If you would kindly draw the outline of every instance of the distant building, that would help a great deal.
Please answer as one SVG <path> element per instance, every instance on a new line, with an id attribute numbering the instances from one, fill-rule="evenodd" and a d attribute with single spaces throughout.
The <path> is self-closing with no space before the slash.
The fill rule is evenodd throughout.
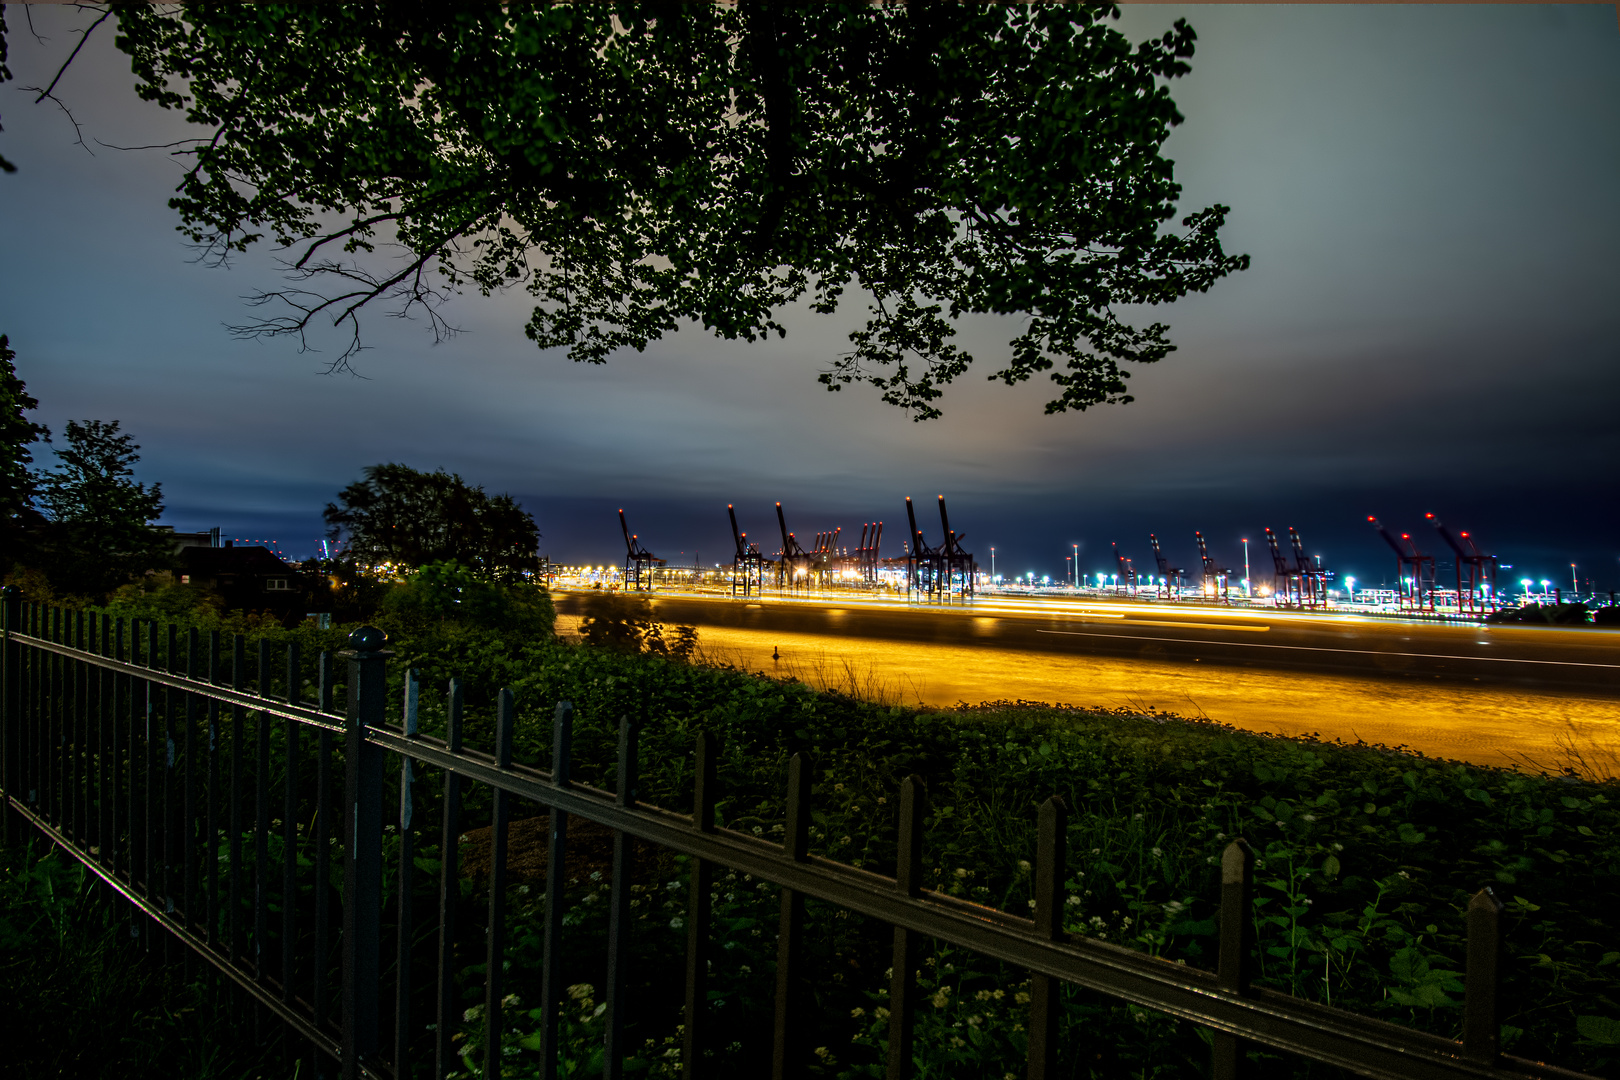
<path id="1" fill-rule="evenodd" d="M 304 616 L 307 602 L 296 569 L 263 547 L 236 547 L 226 540 L 223 548 L 186 544 L 178 549 L 176 576 L 180 583 L 207 587 L 218 593 L 228 607 L 237 610 L 269 612 L 285 619 Z"/>
<path id="2" fill-rule="evenodd" d="M 171 526 L 155 526 L 159 532 L 166 533 L 172 541 L 177 554 L 187 548 L 200 547 L 218 548 L 222 546 L 221 539 L 221 530 L 218 526 L 208 530 L 181 532 L 177 531 Z"/>

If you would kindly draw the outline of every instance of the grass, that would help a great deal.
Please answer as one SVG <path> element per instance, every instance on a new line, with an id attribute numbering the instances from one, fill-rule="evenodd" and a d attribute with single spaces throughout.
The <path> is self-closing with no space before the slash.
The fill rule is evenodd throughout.
<path id="1" fill-rule="evenodd" d="M 37 840 L 33 844 L 0 847 L 0 1001 L 6 1002 L 7 1049 L 0 1057 L 0 1076 L 173 1080 L 286 1077 L 293 1074 L 253 1042 L 251 1023 L 244 1026 L 204 982 L 185 983 L 180 968 L 163 966 L 132 941 L 128 906 L 98 895 L 98 882 L 76 861 Z"/>

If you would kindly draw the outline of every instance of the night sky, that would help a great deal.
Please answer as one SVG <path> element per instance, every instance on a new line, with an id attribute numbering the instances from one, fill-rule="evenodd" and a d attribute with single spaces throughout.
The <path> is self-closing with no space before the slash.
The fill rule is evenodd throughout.
<path id="1" fill-rule="evenodd" d="M 1325 564 L 1370 586 L 1391 574 L 1393 561 L 1366 523 L 1368 513 L 1439 548 L 1421 517 L 1432 510 L 1514 566 L 1503 575 L 1569 582 L 1571 561 L 1602 590 L 1620 587 L 1620 259 L 1620 31 L 1614 6 L 1134 6 L 1120 28 L 1137 41 L 1186 16 L 1200 34 L 1192 74 L 1172 86 L 1186 120 L 1165 145 L 1183 185 L 1183 214 L 1219 201 L 1231 207 L 1225 247 L 1252 255 L 1253 269 L 1148 317 L 1169 321 L 1178 351 L 1133 377 L 1134 404 L 1045 417 L 1046 383 L 1010 388 L 986 382 L 1014 331 L 990 318 L 962 328 L 978 366 L 946 394 L 944 419 L 919 425 L 857 387 L 829 395 L 814 379 L 860 319 L 861 304 L 828 318 L 790 311 L 785 341 L 722 343 L 694 327 L 601 367 L 578 366 L 525 340 L 526 296 L 463 297 L 445 310 L 464 333 L 436 346 L 426 326 L 371 315 L 356 377 L 323 373 L 342 342 L 312 355 L 285 341 L 238 342 L 224 328 L 249 317 L 241 297 L 279 282 L 270 250 L 255 250 L 223 270 L 195 264 L 165 204 L 185 159 L 107 147 L 163 143 L 186 136 L 182 120 L 134 98 L 127 63 L 103 25 L 57 90 L 84 129 L 87 153 L 62 110 L 18 89 L 47 82 L 88 17 L 55 5 L 32 10 L 39 45 L 17 5 L 7 8 L 13 81 L 0 88 L 0 149 L 21 171 L 0 177 L 0 321 L 45 423 L 118 418 L 142 446 L 141 478 L 163 482 L 169 524 L 275 540 L 292 556 L 317 549 L 322 506 L 372 462 L 450 469 L 491 491 L 511 491 L 539 520 L 543 551 L 561 561 L 622 559 L 615 509 L 623 505 L 646 545 L 669 559 L 729 560 L 728 501 L 755 538 L 774 537 L 777 499 L 799 536 L 884 519 L 886 556 L 900 553 L 906 494 L 921 500 L 929 540 L 938 539 L 933 497 L 946 494 L 953 524 L 985 566 L 994 544 L 999 572 L 1062 575 L 1073 543 L 1085 572 L 1111 570 L 1110 541 L 1148 568 L 1147 532 L 1157 532 L 1175 564 L 1192 566 L 1197 528 L 1228 566 L 1241 567 L 1241 537 L 1297 525 Z"/>

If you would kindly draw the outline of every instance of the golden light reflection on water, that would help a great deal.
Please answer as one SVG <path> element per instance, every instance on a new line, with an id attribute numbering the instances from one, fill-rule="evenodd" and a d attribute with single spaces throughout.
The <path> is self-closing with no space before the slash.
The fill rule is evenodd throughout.
<path id="1" fill-rule="evenodd" d="M 1620 767 L 1620 700 L 1544 691 L 1367 678 L 1014 651 L 984 646 L 967 647 L 785 632 L 764 633 L 723 627 L 700 627 L 700 645 L 708 660 L 796 678 L 813 685 L 885 701 L 941 707 L 1006 698 L 1077 705 L 1160 710 L 1187 716 L 1202 716 L 1249 730 L 1407 746 L 1430 755 L 1490 765 L 1535 764 L 1552 770 L 1571 762 L 1572 748 L 1600 772 Z M 559 615 L 558 631 L 573 632 L 578 619 Z"/>

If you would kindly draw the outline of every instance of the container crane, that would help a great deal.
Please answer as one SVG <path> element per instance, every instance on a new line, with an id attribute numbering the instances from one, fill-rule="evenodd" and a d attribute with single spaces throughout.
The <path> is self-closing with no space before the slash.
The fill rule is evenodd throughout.
<path id="1" fill-rule="evenodd" d="M 1293 607 L 1300 604 L 1302 591 L 1300 573 L 1298 569 L 1290 564 L 1286 556 L 1281 553 L 1276 535 L 1268 526 L 1264 531 L 1270 554 L 1274 565 L 1273 600 L 1276 605 Z"/>
<path id="2" fill-rule="evenodd" d="M 1376 517 L 1370 515 L 1367 519 L 1398 557 L 1397 594 L 1400 608 L 1411 610 L 1434 610 L 1435 574 L 1433 557 L 1420 551 L 1409 534 L 1401 533 L 1399 542 Z"/>
<path id="3" fill-rule="evenodd" d="M 1495 608 L 1497 557 L 1481 551 L 1471 535 L 1465 531 L 1455 535 L 1432 512 L 1425 515 L 1432 523 L 1443 540 L 1454 551 L 1459 608 L 1471 613 L 1491 610 Z"/>
<path id="4" fill-rule="evenodd" d="M 1326 607 L 1328 599 L 1327 582 L 1333 575 L 1306 555 L 1302 539 L 1297 529 L 1290 525 L 1289 534 L 1296 561 L 1302 604 L 1308 608 Z"/>
<path id="5" fill-rule="evenodd" d="M 1160 579 L 1159 588 L 1163 589 L 1167 598 L 1174 599 L 1178 598 L 1181 590 L 1184 586 L 1185 572 L 1184 568 L 1175 568 L 1170 566 L 1167 559 L 1162 552 L 1159 542 L 1154 534 L 1150 533 L 1150 546 L 1154 556 Z"/>
<path id="6" fill-rule="evenodd" d="M 732 567 L 732 595 L 741 595 L 745 597 L 758 594 L 763 591 L 764 567 L 770 562 L 762 554 L 757 545 L 748 541 L 747 534 L 739 531 L 733 504 L 728 504 L 728 512 L 735 545 L 735 552 Z"/>
<path id="7" fill-rule="evenodd" d="M 1230 570 L 1218 566 L 1214 559 L 1209 555 L 1206 542 L 1201 533 L 1195 530 L 1195 536 L 1203 568 L 1202 592 L 1205 597 L 1218 597 L 1222 603 L 1229 602 L 1228 586 Z"/>
<path id="8" fill-rule="evenodd" d="M 622 508 L 618 511 L 627 552 L 624 575 L 625 587 L 639 591 L 653 589 L 653 568 L 667 565 L 667 560 L 656 556 L 640 544 L 638 535 L 631 533 L 627 525 L 625 512 Z"/>
<path id="9" fill-rule="evenodd" d="M 1134 597 L 1137 590 L 1137 580 L 1135 571 L 1131 560 L 1122 554 L 1114 542 L 1113 547 L 1113 553 L 1116 560 L 1117 573 L 1115 587 L 1116 595 Z"/>

